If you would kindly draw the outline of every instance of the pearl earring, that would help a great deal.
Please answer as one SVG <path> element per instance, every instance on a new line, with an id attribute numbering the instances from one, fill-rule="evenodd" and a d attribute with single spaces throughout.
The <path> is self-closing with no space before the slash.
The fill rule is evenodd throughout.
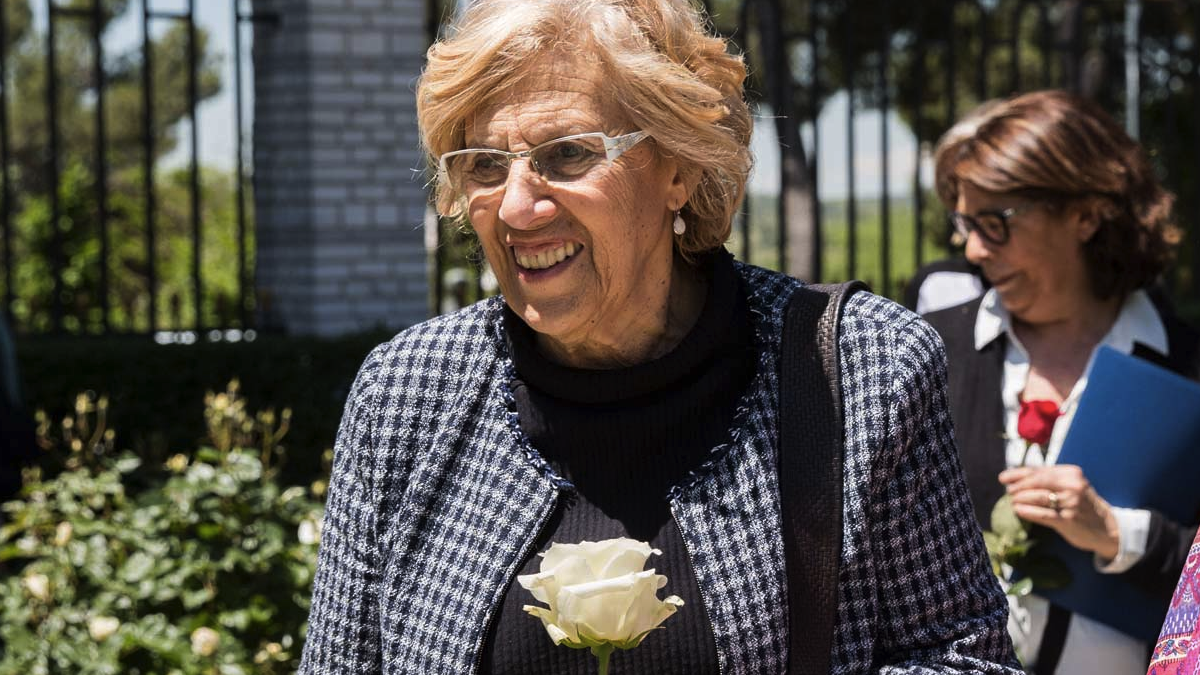
<path id="1" fill-rule="evenodd" d="M 682 218 L 679 211 L 676 211 L 673 223 L 673 232 L 677 235 L 683 235 L 686 231 L 686 223 Z"/>

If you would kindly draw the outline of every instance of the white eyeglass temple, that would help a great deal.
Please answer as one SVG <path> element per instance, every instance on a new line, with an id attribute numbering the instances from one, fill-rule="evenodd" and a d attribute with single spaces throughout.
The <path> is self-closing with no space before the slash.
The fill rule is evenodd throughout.
<path id="1" fill-rule="evenodd" d="M 631 147 L 648 136 L 648 133 L 644 131 L 636 131 L 624 135 L 613 138 L 605 137 L 606 158 L 611 162 Z"/>

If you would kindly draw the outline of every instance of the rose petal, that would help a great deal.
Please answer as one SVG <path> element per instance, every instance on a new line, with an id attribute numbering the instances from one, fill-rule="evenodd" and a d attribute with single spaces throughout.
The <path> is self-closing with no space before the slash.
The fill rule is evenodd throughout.
<path id="1" fill-rule="evenodd" d="M 522 609 L 532 615 L 539 618 L 551 639 L 558 645 L 564 642 L 576 645 L 580 644 L 577 633 L 574 632 L 574 625 L 569 625 L 564 628 L 572 629 L 570 633 L 558 624 L 559 620 L 555 613 L 545 608 L 532 605 L 524 605 Z"/>
<path id="2" fill-rule="evenodd" d="M 550 568 L 544 559 L 541 567 L 542 571 L 534 575 L 524 575 L 518 576 L 518 582 L 532 593 L 535 599 L 546 603 L 553 609 L 557 607 L 557 597 L 562 587 L 585 582 L 593 578 L 587 561 L 577 556 L 554 560 L 554 566 Z"/>
<path id="3" fill-rule="evenodd" d="M 643 542 L 622 538 L 596 542 L 582 542 L 578 544 L 554 544 L 540 555 L 542 559 L 539 573 L 518 576 L 518 582 L 547 607 L 526 606 L 524 611 L 538 617 L 554 642 L 574 647 L 587 647 L 606 642 L 622 648 L 632 648 L 683 604 L 676 595 L 664 600 L 657 599 L 657 591 L 667 584 L 667 577 L 643 569 L 649 556 L 662 553 Z"/>
<path id="4" fill-rule="evenodd" d="M 610 578 L 642 571 L 650 554 L 662 554 L 659 550 L 650 548 L 647 544 L 643 544 L 639 547 L 625 547 L 611 552 L 611 554 L 599 569 L 593 568 L 599 578 Z"/>
<path id="5" fill-rule="evenodd" d="M 635 637 L 643 634 L 655 628 L 678 609 L 673 600 L 668 603 L 657 598 L 656 591 L 665 584 L 666 578 L 661 575 L 653 575 L 639 580 L 639 586 L 635 599 L 626 615 L 626 624 L 621 632 L 630 637 Z"/>
<path id="6" fill-rule="evenodd" d="M 541 570 L 554 569 L 565 560 L 572 558 L 581 558 L 587 561 L 592 573 L 590 578 L 601 578 L 605 576 L 616 576 L 617 574 L 604 575 L 603 572 L 613 559 L 631 551 L 640 556 L 642 563 L 632 569 L 622 570 L 622 573 L 640 571 L 646 558 L 652 553 L 662 553 L 651 548 L 647 543 L 627 538 L 617 538 L 598 542 L 584 541 L 577 544 L 554 544 L 543 555 Z"/>
<path id="7" fill-rule="evenodd" d="M 627 616 L 641 595 L 653 597 L 656 580 L 652 570 L 562 588 L 559 598 L 559 619 L 576 624 L 579 636 L 601 640 L 621 641 L 630 638 L 632 633 L 628 625 Z"/>

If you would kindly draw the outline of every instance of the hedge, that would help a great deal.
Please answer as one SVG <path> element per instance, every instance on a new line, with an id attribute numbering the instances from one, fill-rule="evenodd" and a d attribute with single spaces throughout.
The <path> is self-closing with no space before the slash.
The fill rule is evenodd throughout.
<path id="1" fill-rule="evenodd" d="M 72 409 L 77 395 L 88 390 L 109 398 L 109 428 L 116 430 L 116 448 L 131 449 L 146 461 L 161 461 L 175 453 L 191 450 L 204 438 L 204 393 L 223 390 L 231 379 L 238 378 L 244 394 L 258 410 L 292 408 L 291 428 L 281 443 L 288 449 L 288 463 L 281 476 L 286 483 L 304 484 L 320 473 L 322 452 L 333 445 L 344 402 L 358 368 L 371 348 L 390 337 L 380 332 L 335 339 L 300 338 L 266 335 L 254 341 L 159 345 L 148 337 L 18 338 L 17 351 L 26 400 L 31 409 L 43 409 L 54 419 L 60 419 Z"/>

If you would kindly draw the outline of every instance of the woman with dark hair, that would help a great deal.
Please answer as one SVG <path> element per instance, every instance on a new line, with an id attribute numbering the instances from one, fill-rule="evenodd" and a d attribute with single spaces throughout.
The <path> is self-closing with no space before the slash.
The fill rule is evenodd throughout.
<path id="1" fill-rule="evenodd" d="M 477 0 L 430 53 L 416 93 L 420 131 L 436 177 L 437 208 L 473 229 L 503 294 L 406 330 L 367 357 L 348 400 L 338 439 L 301 673 L 595 673 L 588 648 L 604 663 L 613 636 L 600 630 L 636 611 L 635 629 L 612 662 L 619 673 L 781 675 L 816 655 L 820 673 L 1015 673 L 1004 600 L 990 571 L 951 439 L 941 346 L 929 326 L 895 304 L 861 291 L 843 305 L 837 341 L 845 414 L 836 474 L 824 487 L 840 501 L 802 522 L 781 513 L 780 426 L 780 394 L 783 317 L 791 298 L 816 293 L 784 275 L 736 263 L 723 248 L 750 173 L 751 118 L 744 97 L 745 67 L 689 0 Z M 816 531 L 828 526 L 841 545 L 823 577 L 831 597 L 827 640 L 789 624 L 790 609 L 806 619 L 809 606 L 789 600 L 788 526 Z M 618 590 L 644 582 L 652 595 L 634 604 Z M 618 569 L 617 578 L 578 582 L 597 569 Z M 642 643 L 646 627 L 674 613 Z M 652 596 L 667 578 L 667 600 Z M 652 552 L 656 572 L 640 568 Z"/>
<path id="2" fill-rule="evenodd" d="M 1113 507 L 1093 488 L 1080 468 L 1055 461 L 1088 381 L 1092 359 L 1101 345 L 1139 356 L 1195 379 L 1200 372 L 1200 334 L 1155 306 L 1147 292 L 1167 266 L 1181 234 L 1169 221 L 1173 196 L 1160 186 L 1141 148 L 1096 104 L 1066 92 L 1042 91 L 995 103 L 970 118 L 970 125 L 940 143 L 935 156 L 937 190 L 966 246 L 966 258 L 980 269 L 992 288 L 976 300 L 925 316 L 944 338 L 949 358 L 951 405 L 959 447 L 979 522 L 988 528 L 992 506 L 1007 492 L 1021 520 L 1052 529 L 1073 547 L 1093 554 L 1098 571 L 1119 576 L 1162 598 L 1164 611 L 1196 524 L 1176 523 L 1150 509 Z M 1021 660 L 1036 673 L 1127 673 L 1143 671 L 1149 644 L 1091 618 L 1068 612 L 1039 596 L 1036 592 L 1011 601 L 1010 631 Z M 1042 411 L 1043 434 L 1031 434 L 1036 411 Z"/>

